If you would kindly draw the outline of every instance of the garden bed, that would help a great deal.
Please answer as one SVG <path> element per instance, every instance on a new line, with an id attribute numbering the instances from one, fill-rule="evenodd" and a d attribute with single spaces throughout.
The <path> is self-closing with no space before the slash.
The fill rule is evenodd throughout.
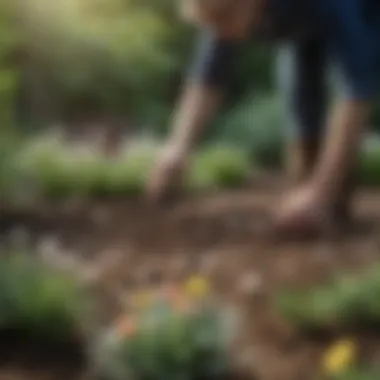
<path id="1" fill-rule="evenodd" d="M 380 245 L 379 221 L 380 217 L 380 195 L 363 191 L 357 202 L 358 220 L 373 219 L 372 227 L 364 232 L 342 236 L 338 239 L 322 239 L 316 242 L 280 244 L 261 238 L 265 207 L 273 203 L 278 188 L 271 193 L 265 190 L 247 189 L 184 200 L 165 209 L 125 200 L 103 201 L 90 201 L 67 208 L 67 204 L 48 206 L 41 205 L 22 220 L 9 211 L 7 224 L 2 216 L 2 243 L 31 245 L 27 249 L 35 251 L 55 265 L 70 268 L 79 276 L 83 276 L 100 299 L 99 321 L 109 324 L 121 313 L 124 300 L 130 292 L 145 286 L 184 278 L 195 273 L 207 277 L 218 295 L 241 310 L 243 333 L 236 347 L 235 354 L 258 380 L 313 380 L 322 370 L 321 360 L 327 348 L 337 340 L 344 338 L 354 343 L 360 357 L 365 357 L 364 365 L 371 367 L 377 364 L 380 353 L 380 339 L 372 325 L 370 332 L 354 328 L 344 331 L 337 329 L 317 339 L 313 335 L 303 334 L 292 321 L 288 322 L 272 304 L 273 298 L 283 291 L 294 289 L 308 289 L 318 284 L 326 285 L 337 272 L 358 274 L 379 261 Z M 64 378 L 61 368 L 54 373 L 37 378 L 52 380 Z M 354 380 L 374 380 L 378 377 L 349 377 Z M 4 369 L 4 378 L 11 379 L 8 364 Z M 13 378 L 20 380 L 33 378 L 31 374 Z"/>

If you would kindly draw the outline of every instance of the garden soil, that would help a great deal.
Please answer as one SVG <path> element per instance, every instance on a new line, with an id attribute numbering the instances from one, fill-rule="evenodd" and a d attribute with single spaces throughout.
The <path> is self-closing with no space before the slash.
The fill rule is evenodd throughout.
<path id="1" fill-rule="evenodd" d="M 354 227 L 338 234 L 326 228 L 326 235 L 313 241 L 275 241 L 268 234 L 268 208 L 275 208 L 282 181 L 274 180 L 270 185 L 250 187 L 246 189 L 205 195 L 201 197 L 179 201 L 165 206 L 152 206 L 140 201 L 115 200 L 69 202 L 64 205 L 34 205 L 33 209 L 19 211 L 3 209 L 1 216 L 0 231 L 3 250 L 8 245 L 33 245 L 44 258 L 60 265 L 71 266 L 92 285 L 100 299 L 102 307 L 99 317 L 102 323 L 107 323 L 120 314 L 131 290 L 158 285 L 164 281 L 179 280 L 195 272 L 210 277 L 215 290 L 225 301 L 237 307 L 240 313 L 240 336 L 233 355 L 251 375 L 250 379 L 267 380 L 314 380 L 320 371 L 320 358 L 326 347 L 341 336 L 317 337 L 300 336 L 275 313 L 271 304 L 271 298 L 277 291 L 297 287 L 305 288 L 324 282 L 339 271 L 345 270 L 357 273 L 380 260 L 380 192 L 361 190 L 356 202 Z M 60 355 L 61 365 L 47 365 L 51 360 L 35 362 L 33 368 L 23 363 L 16 350 L 11 359 L 1 365 L 0 380 L 30 380 L 91 379 L 79 370 L 68 373 L 68 368 L 73 368 L 73 359 Z M 374 333 L 356 332 L 353 336 L 368 361 L 380 362 L 380 338 Z M 2 352 L 6 351 L 5 342 L 0 342 Z"/>

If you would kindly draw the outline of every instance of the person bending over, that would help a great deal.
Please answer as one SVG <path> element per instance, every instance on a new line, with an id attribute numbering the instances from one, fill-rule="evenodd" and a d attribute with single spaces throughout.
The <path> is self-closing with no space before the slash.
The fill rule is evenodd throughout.
<path id="1" fill-rule="evenodd" d="M 281 231 L 295 231 L 305 230 L 317 232 L 326 225 L 326 221 L 338 221 L 348 218 L 351 201 L 349 181 L 364 129 L 369 120 L 371 104 L 375 94 L 380 45 L 380 3 L 375 0 L 182 0 L 181 7 L 184 16 L 203 30 L 197 55 L 179 102 L 175 116 L 173 130 L 151 175 L 148 185 L 148 195 L 155 200 L 162 198 L 172 186 L 180 181 L 192 148 L 203 129 L 215 112 L 226 88 L 236 59 L 244 59 L 244 52 L 239 51 L 240 43 L 247 39 L 252 41 L 268 37 L 278 45 L 278 83 L 286 104 L 292 128 L 289 132 L 288 157 L 288 173 L 294 184 L 293 190 L 282 199 L 274 214 L 274 224 Z M 326 68 L 333 65 L 339 79 L 340 91 L 327 114 Z"/>

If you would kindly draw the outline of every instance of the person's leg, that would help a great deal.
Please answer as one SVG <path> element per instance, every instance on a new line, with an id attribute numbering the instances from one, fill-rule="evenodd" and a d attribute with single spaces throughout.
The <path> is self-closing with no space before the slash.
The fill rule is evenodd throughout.
<path id="1" fill-rule="evenodd" d="M 288 134 L 287 155 L 287 172 L 293 184 L 298 184 L 302 181 L 306 181 L 313 171 L 318 156 L 324 133 L 324 126 L 328 101 L 327 78 L 328 55 L 324 45 L 317 40 L 309 40 L 302 43 L 284 45 L 280 49 L 278 57 L 278 77 L 281 93 L 284 99 L 290 129 Z M 349 176 L 342 190 L 342 195 L 336 204 L 334 212 L 335 216 L 340 222 L 349 218 L 349 207 L 351 199 L 353 186 L 352 176 Z"/>
<path id="2" fill-rule="evenodd" d="M 327 98 L 325 69 L 326 65 L 326 55 L 324 47 L 319 41 L 309 40 L 302 43 L 290 43 L 280 47 L 278 55 L 278 75 L 279 89 L 283 98 L 289 130 L 287 131 L 286 168 L 290 180 L 295 184 L 306 179 L 311 173 L 318 155 L 319 147 L 323 133 L 323 127 L 326 111 Z"/>

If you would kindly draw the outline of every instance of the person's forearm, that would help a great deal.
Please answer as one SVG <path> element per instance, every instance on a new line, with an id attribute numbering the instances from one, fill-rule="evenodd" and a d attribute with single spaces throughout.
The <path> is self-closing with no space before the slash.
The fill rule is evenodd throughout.
<path id="1" fill-rule="evenodd" d="M 339 190 L 343 183 L 348 170 L 349 170 L 356 160 L 362 137 L 364 131 L 369 118 L 370 106 L 369 102 L 351 101 L 346 101 L 336 106 L 328 126 L 326 140 L 315 175 L 316 184 L 322 193 L 330 195 L 337 196 Z"/>
<path id="2" fill-rule="evenodd" d="M 173 129 L 170 141 L 172 143 L 177 147 L 185 152 L 189 152 L 206 125 L 213 115 L 220 102 L 221 96 L 220 92 L 218 90 L 199 84 L 188 84 L 180 100 L 173 122 Z"/>

